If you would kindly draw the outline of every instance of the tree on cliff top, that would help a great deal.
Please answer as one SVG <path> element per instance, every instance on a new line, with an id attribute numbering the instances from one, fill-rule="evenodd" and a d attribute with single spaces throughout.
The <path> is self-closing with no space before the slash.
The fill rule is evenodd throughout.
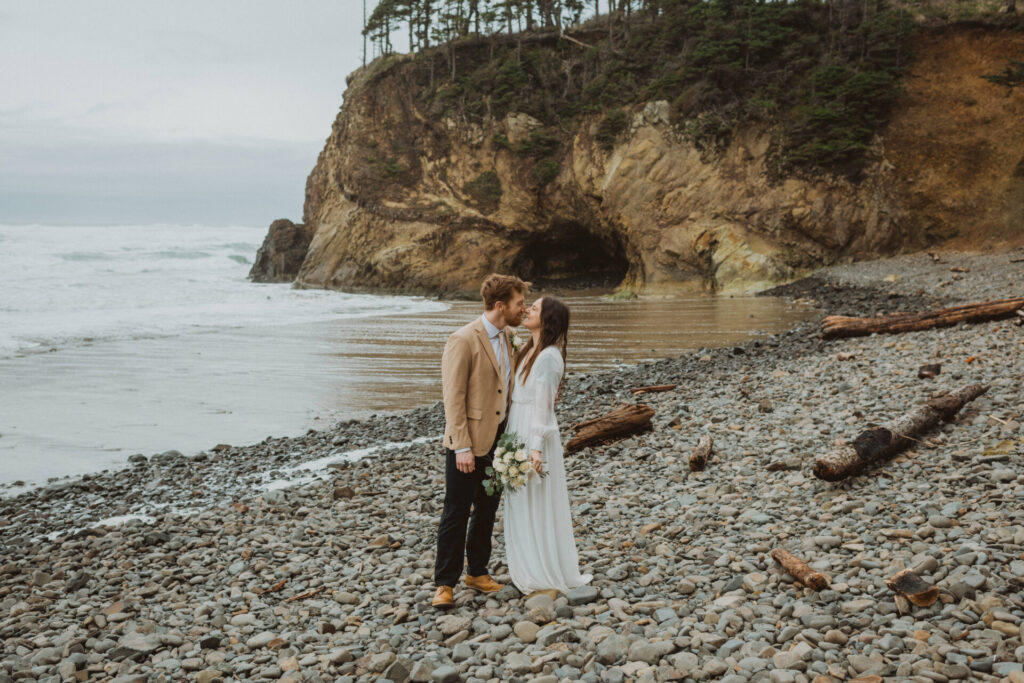
<path id="1" fill-rule="evenodd" d="M 913 29 L 908 14 L 880 0 L 609 0 L 604 8 L 595 0 L 589 18 L 580 24 L 586 8 L 581 0 L 382 0 L 365 29 L 383 55 L 391 51 L 396 28 L 405 23 L 414 57 L 412 70 L 423 77 L 416 97 L 431 115 L 481 121 L 515 111 L 529 114 L 554 131 L 571 129 L 576 116 L 630 109 L 650 100 L 668 100 L 675 126 L 709 154 L 727 144 L 737 124 L 760 122 L 774 130 L 773 171 L 779 175 L 826 170 L 856 176 L 862 167 L 873 137 L 885 122 L 900 91 L 900 74 L 910 57 L 906 42 Z M 449 74 L 439 82 L 436 73 Z"/>
<path id="2" fill-rule="evenodd" d="M 579 23 L 585 8 L 582 0 L 442 0 L 439 7 L 434 8 L 435 0 L 381 0 L 364 24 L 363 35 L 372 39 L 377 55 L 390 54 L 394 49 L 392 37 L 403 23 L 408 30 L 408 43 L 411 53 L 429 48 L 431 39 L 437 42 L 446 42 L 472 36 L 481 36 L 528 31 L 538 28 L 558 28 Z M 619 10 L 629 12 L 634 0 L 620 0 Z M 598 0 L 594 0 L 594 14 L 598 14 Z M 614 0 L 608 0 L 610 10 L 614 8 Z"/>

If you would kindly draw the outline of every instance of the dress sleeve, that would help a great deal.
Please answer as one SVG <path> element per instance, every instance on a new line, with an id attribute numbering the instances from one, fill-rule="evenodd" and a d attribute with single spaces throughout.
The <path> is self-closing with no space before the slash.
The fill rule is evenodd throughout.
<path id="1" fill-rule="evenodd" d="M 554 410 L 554 404 L 563 373 L 563 361 L 557 352 L 547 352 L 538 357 L 531 371 L 535 376 L 533 380 L 535 384 L 535 398 L 533 418 L 528 446 L 532 450 L 538 450 L 543 452 L 543 445 L 548 438 L 553 437 L 558 438 L 558 427 Z"/>

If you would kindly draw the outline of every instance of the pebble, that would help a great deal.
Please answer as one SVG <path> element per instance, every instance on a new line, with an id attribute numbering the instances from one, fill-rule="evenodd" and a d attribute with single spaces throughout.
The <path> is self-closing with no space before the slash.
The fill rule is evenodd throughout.
<path id="1" fill-rule="evenodd" d="M 806 683 L 826 679 L 964 680 L 1024 677 L 1020 582 L 1024 577 L 1024 493 L 1015 458 L 1024 434 L 1003 428 L 1024 416 L 1024 338 L 1011 322 L 995 322 L 926 332 L 822 342 L 813 323 L 746 343 L 743 354 L 714 349 L 589 376 L 570 374 L 558 410 L 563 429 L 632 399 L 629 387 L 675 383 L 682 389 L 643 397 L 656 410 L 653 431 L 566 458 L 580 564 L 595 579 L 564 594 L 521 595 L 512 585 L 491 596 L 456 587 L 456 607 L 446 614 L 430 608 L 436 526 L 444 498 L 436 443 L 411 443 L 357 462 L 341 462 L 287 488 L 263 491 L 264 476 L 353 447 L 412 441 L 444 429 L 440 405 L 345 423 L 315 433 L 224 449 L 202 458 L 160 453 L 127 469 L 63 481 L 0 501 L 0 681 L 68 679 L 86 672 L 94 680 L 219 679 L 481 681 L 763 680 Z M 843 484 L 825 484 L 809 474 L 815 455 L 928 399 L 936 390 L 974 382 L 989 383 L 990 391 L 917 447 Z M 832 284 L 790 290 L 819 300 L 829 311 L 867 314 L 984 299 L 1007 266 L 993 254 L 987 276 L 973 256 L 942 256 L 972 266 L 946 300 L 914 293 L 937 266 L 909 255 L 900 281 L 872 290 L 874 263 L 837 266 L 818 273 Z M 909 566 L 943 591 L 935 604 L 900 615 L 884 579 Z M 830 589 L 813 593 L 785 574 L 768 554 L 782 546 L 831 578 Z M 714 434 L 716 451 L 704 472 L 690 473 L 687 456 L 701 433 Z M 509 582 L 499 529 L 490 569 L 499 582 Z M 926 382 L 915 377 L 918 366 L 942 362 L 943 374 Z M 119 526 L 96 527 L 101 518 L 148 514 Z"/>
<path id="2" fill-rule="evenodd" d="M 453 683 L 460 680 L 459 672 L 454 666 L 442 666 L 433 670 L 430 676 L 430 680 L 434 681 L 434 683 Z M 419 678 L 415 678 L 412 680 L 420 680 Z"/>
<path id="3" fill-rule="evenodd" d="M 627 639 L 619 635 L 613 635 L 606 638 L 599 643 L 596 650 L 596 656 L 598 661 L 606 665 L 614 665 L 624 660 L 628 652 L 629 644 Z"/>
<path id="4" fill-rule="evenodd" d="M 516 623 L 513 629 L 516 636 L 525 643 L 531 643 L 535 641 L 537 633 L 540 629 L 539 625 L 533 622 L 527 621 L 521 621 Z"/>
<path id="5" fill-rule="evenodd" d="M 651 665 L 655 665 L 659 662 L 661 658 L 671 653 L 675 648 L 674 644 L 670 641 L 662 641 L 652 642 L 645 640 L 638 640 L 630 645 L 627 656 L 630 661 L 641 661 Z"/>
<path id="6" fill-rule="evenodd" d="M 594 586 L 586 585 L 575 588 L 569 590 L 566 596 L 570 605 L 580 605 L 592 602 L 598 598 L 599 592 Z"/>

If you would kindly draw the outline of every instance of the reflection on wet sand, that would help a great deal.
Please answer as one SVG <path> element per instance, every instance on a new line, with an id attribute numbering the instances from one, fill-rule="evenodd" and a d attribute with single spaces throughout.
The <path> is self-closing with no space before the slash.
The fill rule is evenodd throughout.
<path id="1" fill-rule="evenodd" d="M 572 312 L 568 365 L 568 372 L 586 372 L 671 356 L 701 348 L 743 343 L 757 333 L 769 334 L 785 330 L 809 316 L 809 309 L 779 299 L 746 297 L 671 298 L 614 302 L 597 295 L 563 297 Z M 449 333 L 481 313 L 480 304 L 456 301 L 447 311 L 423 315 L 340 322 L 330 328 L 337 342 L 332 361 L 347 376 L 345 395 L 360 397 L 358 408 L 367 411 L 398 410 L 440 399 L 440 354 Z M 525 341 L 527 332 L 521 328 L 518 335 Z"/>

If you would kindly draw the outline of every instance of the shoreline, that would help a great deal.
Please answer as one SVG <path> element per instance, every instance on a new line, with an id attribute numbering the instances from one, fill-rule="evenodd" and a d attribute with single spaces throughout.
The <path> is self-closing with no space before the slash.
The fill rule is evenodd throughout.
<path id="1" fill-rule="evenodd" d="M 1024 444 L 1024 330 L 1007 321 L 833 342 L 819 341 L 814 318 L 786 332 L 746 343 L 583 376 L 571 373 L 558 415 L 564 439 L 571 424 L 630 400 L 629 387 L 676 383 L 677 390 L 643 397 L 655 410 L 654 431 L 567 457 L 581 565 L 595 575 L 592 591 L 526 601 L 511 587 L 490 598 L 457 589 L 455 611 L 443 616 L 430 609 L 432 545 L 443 489 L 435 443 L 409 443 L 442 432 L 440 404 L 193 457 L 165 453 L 120 471 L 78 478 L 0 500 L 0 638 L 0 680 L 86 672 L 85 678 L 327 680 L 378 677 L 399 680 L 513 679 L 544 675 L 557 680 L 697 680 L 739 676 L 738 680 L 832 680 L 859 675 L 1000 681 L 1023 668 L 1024 478 L 1020 473 Z M 985 299 L 1024 279 L 1014 254 L 941 256 L 941 264 L 922 254 L 819 270 L 813 277 L 764 293 L 817 300 L 825 313 L 868 314 Z M 810 478 L 812 459 L 838 439 L 850 439 L 869 422 L 893 418 L 934 391 L 979 381 L 993 389 L 910 452 L 839 485 Z M 900 616 L 883 579 L 909 565 L 944 591 L 935 605 Z M 381 455 L 328 465 L 323 478 L 264 493 L 262 486 L 304 462 L 386 443 L 403 444 Z M 781 544 L 833 578 L 831 589 L 812 594 L 775 567 L 766 552 Z M 714 433 L 717 448 L 705 472 L 689 473 L 685 458 L 701 433 Z M 44 539 L 107 518 L 139 514 L 153 519 Z M 927 361 L 944 363 L 938 379 L 916 380 L 916 368 Z M 506 581 L 498 521 L 492 574 Z"/>
<path id="2" fill-rule="evenodd" d="M 269 481 L 283 481 L 276 476 L 280 468 L 291 471 L 303 469 L 307 462 L 332 459 L 342 462 L 349 451 L 388 449 L 388 445 L 412 443 L 425 437 L 408 428 L 408 424 L 430 428 L 439 440 L 444 428 L 442 404 L 438 401 L 404 410 L 386 411 L 363 418 L 344 419 L 330 427 L 320 430 L 311 429 L 299 436 L 269 436 L 260 442 L 236 446 L 223 443 L 190 456 L 175 449 L 147 456 L 140 454 L 133 455 L 120 467 L 109 467 L 96 472 L 50 478 L 46 484 L 6 485 L 7 490 L 20 489 L 11 494 L 0 488 L 0 539 L 5 535 L 3 521 L 12 504 L 25 498 L 45 503 L 68 497 L 77 491 L 94 492 L 100 487 L 109 492 L 132 490 L 132 484 L 141 484 L 146 490 L 146 498 L 129 507 L 111 503 L 109 515 L 91 513 L 88 517 L 75 519 L 81 526 L 65 525 L 51 520 L 48 524 L 63 527 L 44 531 L 47 537 L 94 528 L 109 518 L 148 517 L 163 510 L 193 514 L 261 491 Z M 761 344 L 784 345 L 790 341 L 789 336 L 812 324 L 816 326 L 819 314 L 787 331 L 748 341 L 741 346 L 702 348 L 688 354 L 598 371 L 568 373 L 567 380 L 581 381 L 580 388 L 590 395 L 601 378 L 642 375 L 641 368 L 678 361 L 704 353 L 740 348 L 760 348 Z M 189 463 L 198 464 L 198 470 L 215 476 L 215 486 L 201 494 L 196 489 L 167 479 L 153 487 L 143 480 L 149 476 L 169 475 Z M 756 296 L 775 296 L 798 300 L 821 294 L 820 280 L 811 275 L 796 282 L 766 290 Z M 830 301 L 852 298 L 860 306 L 882 303 L 871 290 L 834 288 L 828 291 Z M 576 408 L 581 404 L 590 404 L 594 397 L 576 393 L 559 408 L 560 424 L 567 424 L 565 414 L 573 422 L 584 419 Z M 195 505 L 176 504 L 172 501 L 194 498 Z M 244 484 L 234 477 L 240 468 L 245 471 Z M 253 470 L 252 461 L 265 463 L 262 471 Z M 390 438 L 392 431 L 405 437 Z M 275 465 L 265 465 L 268 455 Z M 126 476 L 131 480 L 128 484 L 120 480 Z M 621 388 L 623 378 L 614 383 Z M 29 541 L 23 536 L 12 540 Z"/>
<path id="3" fill-rule="evenodd" d="M 0 489 L 0 539 L 6 526 L 2 524 L 10 505 L 25 497 L 48 501 L 78 490 L 90 492 L 107 485 L 123 491 L 125 484 L 111 480 L 127 473 L 133 480 L 150 470 L 177 470 L 190 461 L 198 464 L 200 472 L 216 468 L 219 482 L 208 495 L 160 486 L 147 486 L 148 499 L 128 510 L 121 506 L 113 506 L 111 516 L 79 520 L 97 525 L 108 517 L 147 515 L 162 506 L 192 513 L 228 503 L 262 489 L 270 480 L 277 480 L 279 489 L 283 480 L 276 477 L 278 466 L 295 472 L 311 461 L 335 459 L 340 463 L 351 450 L 390 450 L 389 445 L 406 444 L 426 438 L 408 425 L 431 428 L 438 436 L 444 431 L 443 412 L 440 400 L 406 410 L 388 411 L 367 417 L 342 420 L 323 430 L 308 429 L 305 435 L 276 437 L 271 435 L 260 442 L 238 446 L 222 444 L 190 456 L 173 449 L 146 457 L 136 453 L 120 468 L 107 468 L 97 472 L 51 478 L 46 484 L 33 485 L 8 496 Z M 823 268 L 806 277 L 762 291 L 755 296 L 771 296 L 812 303 L 819 311 L 812 317 L 786 331 L 751 340 L 739 346 L 704 348 L 682 355 L 605 370 L 568 374 L 567 379 L 579 381 L 579 390 L 559 407 L 558 415 L 564 438 L 566 425 L 598 415 L 598 408 L 580 413 L 577 409 L 580 404 L 610 408 L 614 404 L 590 396 L 599 380 L 611 376 L 614 387 L 621 390 L 628 376 L 634 386 L 642 386 L 648 369 L 664 365 L 708 364 L 711 369 L 735 369 L 734 356 L 782 355 L 810 350 L 816 341 L 813 332 L 825 314 L 866 315 L 902 308 L 913 310 L 963 303 L 955 292 L 929 296 L 905 282 L 886 282 L 871 271 L 888 270 L 884 265 L 901 258 L 922 259 L 925 254 L 912 255 Z M 275 462 L 254 478 L 250 460 L 263 461 L 268 456 Z M 240 465 L 246 469 L 245 483 L 222 484 Z M 990 260 L 999 256 L 988 254 L 956 254 L 952 258 Z M 197 498 L 198 505 L 174 505 L 172 499 Z M 70 527 L 61 530 L 49 529 L 46 534 L 66 533 Z M 390 439 L 391 432 L 405 436 Z M 22 487 L 10 483 L 8 490 Z M 626 393 L 622 400 L 634 400 Z M 94 528 L 80 525 L 77 530 Z M 828 274 L 839 271 L 839 277 Z"/>
<path id="4" fill-rule="evenodd" d="M 66 352 L 16 359 L 0 359 L 0 372 L 9 387 L 0 405 L 6 426 L 0 439 L 0 460 L 7 464 L 0 478 L 0 495 L 8 496 L 28 489 L 7 486 L 19 479 L 34 486 L 57 482 L 67 475 L 83 475 L 123 466 L 131 454 L 152 455 L 175 449 L 190 457 L 219 444 L 254 445 L 268 436 L 303 436 L 308 429 L 326 430 L 340 420 L 390 414 L 435 402 L 440 396 L 439 360 L 447 334 L 480 313 L 481 304 L 418 302 L 419 311 L 408 313 L 402 300 L 369 297 L 358 305 L 377 314 L 359 317 L 342 310 L 335 319 L 295 324 L 257 324 L 183 333 L 170 339 L 113 341 L 69 347 Z M 676 355 L 698 347 L 741 342 L 756 334 L 780 332 L 811 313 L 808 308 L 777 299 L 737 298 L 706 299 L 676 298 L 620 303 L 578 293 L 566 299 L 574 309 L 574 348 L 569 370 L 590 370 Z M 332 292 L 322 292 L 327 310 L 346 304 L 346 296 L 331 304 Z M 678 320 L 679 333 L 661 328 L 662 319 Z M 64 416 L 54 422 L 53 410 Z"/>

